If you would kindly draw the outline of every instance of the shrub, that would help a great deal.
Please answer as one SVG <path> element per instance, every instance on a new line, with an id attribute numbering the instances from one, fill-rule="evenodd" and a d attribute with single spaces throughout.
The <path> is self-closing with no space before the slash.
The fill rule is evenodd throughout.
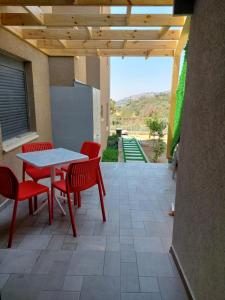
<path id="1" fill-rule="evenodd" d="M 165 150 L 165 142 L 163 140 L 159 139 L 158 140 L 154 142 L 152 152 L 153 152 L 152 161 L 152 162 L 156 163 L 161 155 L 162 155 Z"/>
<path id="2" fill-rule="evenodd" d="M 119 140 L 117 135 L 116 134 L 112 134 L 114 135 L 109 136 L 107 142 L 107 146 L 111 148 L 118 149 L 118 140 Z"/>
<path id="3" fill-rule="evenodd" d="M 117 162 L 118 160 L 118 149 L 113 148 L 109 147 L 108 147 L 104 150 L 102 158 L 103 163 L 104 162 Z"/>
<path id="4" fill-rule="evenodd" d="M 161 138 L 164 136 L 163 131 L 166 127 L 166 125 L 164 121 L 159 119 L 155 116 L 153 116 L 146 119 L 146 124 L 149 129 L 149 139 L 150 139 L 152 134 L 153 136 L 158 135 L 160 139 Z"/>

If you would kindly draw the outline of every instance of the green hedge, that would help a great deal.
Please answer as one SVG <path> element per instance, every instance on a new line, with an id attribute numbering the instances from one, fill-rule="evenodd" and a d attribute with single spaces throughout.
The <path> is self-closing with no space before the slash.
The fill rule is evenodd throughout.
<path id="1" fill-rule="evenodd" d="M 102 158 L 103 163 L 104 162 L 117 162 L 118 160 L 118 149 L 113 148 L 109 147 L 108 147 L 104 150 Z"/>
<path id="2" fill-rule="evenodd" d="M 117 162 L 118 160 L 118 140 L 119 140 L 117 135 L 116 134 L 112 134 L 114 135 L 109 136 L 107 142 L 107 148 L 105 149 L 103 153 L 102 160 L 104 162 Z"/>

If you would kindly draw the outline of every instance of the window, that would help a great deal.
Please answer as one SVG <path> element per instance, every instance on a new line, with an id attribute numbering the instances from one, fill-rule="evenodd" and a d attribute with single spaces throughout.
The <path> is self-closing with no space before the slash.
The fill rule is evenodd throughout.
<path id="1" fill-rule="evenodd" d="M 2 134 L 2 140 L 4 141 L 29 131 L 28 106 L 27 101 L 26 80 L 24 67 L 24 63 L 13 58 L 6 56 L 0 54 L 0 122 Z"/>

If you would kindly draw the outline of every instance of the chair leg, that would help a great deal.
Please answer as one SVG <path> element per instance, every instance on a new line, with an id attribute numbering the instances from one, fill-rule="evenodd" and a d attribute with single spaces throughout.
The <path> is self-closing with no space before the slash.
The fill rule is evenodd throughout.
<path id="1" fill-rule="evenodd" d="M 73 236 L 77 237 L 75 236 L 77 236 L 76 229 L 75 221 L 74 218 L 75 220 L 72 207 L 70 196 L 70 194 L 68 191 L 67 196 L 67 197 L 69 209 L 70 218 L 73 232 Z"/>
<path id="2" fill-rule="evenodd" d="M 64 180 L 64 175 L 63 172 L 60 176 L 60 180 Z M 63 192 L 61 190 L 60 192 L 60 196 L 64 196 Z M 65 202 L 65 201 L 64 200 L 64 202 Z"/>
<path id="3" fill-rule="evenodd" d="M 51 209 L 51 224 L 54 217 L 54 188 L 55 187 L 51 186 L 51 207 L 50 205 Z"/>
<path id="4" fill-rule="evenodd" d="M 80 192 L 77 192 L 78 204 L 78 208 L 82 207 L 81 206 L 81 196 Z"/>
<path id="5" fill-rule="evenodd" d="M 52 197 L 50 200 L 50 194 L 48 191 L 47 195 L 48 199 L 48 204 L 49 218 L 49 225 L 53 224 L 52 223 L 52 202 L 51 204 L 52 200 Z"/>
<path id="6" fill-rule="evenodd" d="M 37 200 L 37 196 L 34 196 L 34 210 L 36 211 L 38 208 Z M 38 182 L 36 181 L 35 181 L 36 183 Z"/>
<path id="7" fill-rule="evenodd" d="M 106 193 L 103 180 L 100 167 L 99 165 L 99 176 L 102 189 L 104 197 L 105 195 L 106 197 Z"/>
<path id="8" fill-rule="evenodd" d="M 32 215 L 33 213 L 33 201 L 32 203 L 33 199 L 31 197 L 29 200 L 29 215 Z"/>
<path id="9" fill-rule="evenodd" d="M 74 206 L 76 206 L 78 204 L 77 193 L 74 192 Z"/>
<path id="10" fill-rule="evenodd" d="M 98 186 L 100 201 L 102 213 L 103 222 L 106 222 L 105 210 L 104 206 L 104 202 L 102 193 L 101 186 L 100 182 L 98 182 Z"/>
<path id="11" fill-rule="evenodd" d="M 16 220 L 16 216 L 18 204 L 18 200 L 15 200 L 13 211 L 12 219 L 10 227 L 9 235 L 8 244 L 8 248 L 11 248 L 13 236 L 14 231 L 15 227 Z"/>

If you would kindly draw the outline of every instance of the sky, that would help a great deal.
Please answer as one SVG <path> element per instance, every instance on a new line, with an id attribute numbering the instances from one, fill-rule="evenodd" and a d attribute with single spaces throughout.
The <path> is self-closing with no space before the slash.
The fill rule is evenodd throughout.
<path id="1" fill-rule="evenodd" d="M 171 57 L 158 57 L 146 59 L 143 57 L 124 57 L 124 60 L 120 57 L 110 57 L 111 79 L 111 98 L 117 101 L 129 96 L 145 92 L 154 92 L 167 91 L 171 89 L 172 69 L 172 65 L 173 61 Z M 147 14 L 149 13 L 156 14 L 172 13 L 172 7 L 132 7 L 132 13 L 137 14 Z M 113 7 L 110 13 L 126 13 L 126 7 Z M 138 27 L 140 28 L 129 27 L 129 29 L 150 29 Z M 119 30 L 123 28 L 115 28 Z M 158 27 L 153 29 L 159 29 Z"/>

